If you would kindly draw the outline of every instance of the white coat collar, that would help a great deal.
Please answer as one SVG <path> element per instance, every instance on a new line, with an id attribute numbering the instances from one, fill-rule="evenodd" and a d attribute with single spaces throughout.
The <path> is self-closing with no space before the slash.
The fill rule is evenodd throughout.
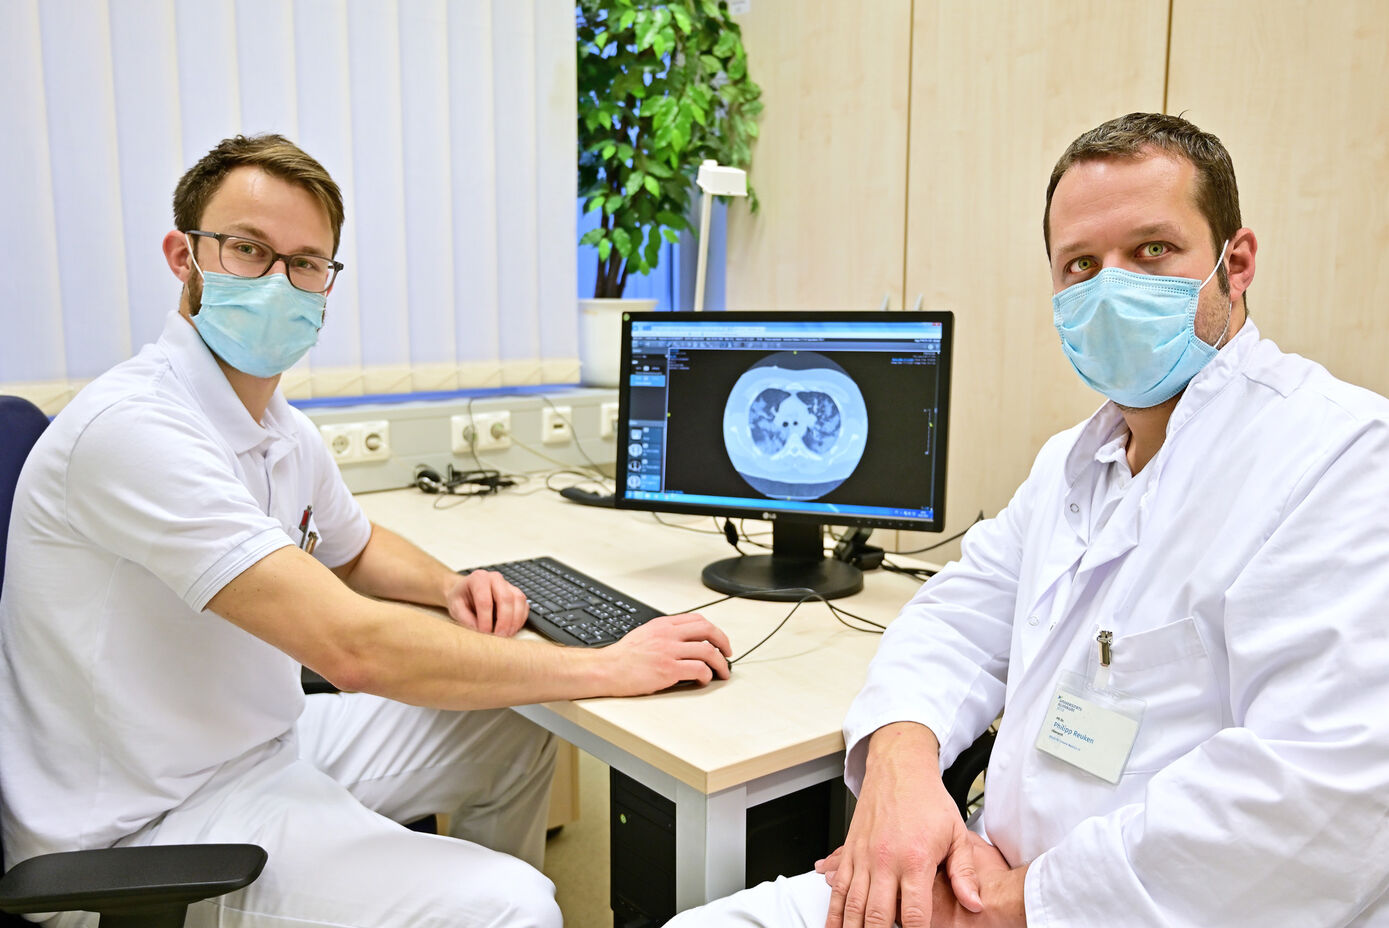
<path id="1" fill-rule="evenodd" d="M 201 407 L 236 454 L 242 454 L 264 443 L 268 444 L 286 436 L 283 423 L 287 422 L 288 404 L 277 387 L 266 409 L 264 428 L 253 419 L 231 386 L 216 359 L 195 328 L 178 311 L 169 314 L 159 340 L 176 374 L 189 385 Z"/>
<path id="2" fill-rule="evenodd" d="M 1249 362 L 1260 339 L 1257 326 L 1247 318 L 1240 330 L 1192 380 L 1185 389 L 1167 424 L 1166 439 L 1170 439 L 1183 426 L 1198 414 Z M 1093 464 L 1101 448 L 1111 439 L 1122 422 L 1122 413 L 1113 401 L 1106 401 L 1081 427 L 1066 459 L 1064 474 L 1068 486 L 1073 486 L 1087 468 Z M 1163 452 L 1168 446 L 1167 440 L 1149 465 L 1158 465 L 1156 470 L 1160 472 Z"/>

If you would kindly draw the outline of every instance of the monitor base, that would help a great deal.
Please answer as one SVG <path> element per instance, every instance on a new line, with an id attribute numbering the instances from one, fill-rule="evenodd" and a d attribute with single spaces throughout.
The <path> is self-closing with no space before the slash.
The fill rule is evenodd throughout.
<path id="1" fill-rule="evenodd" d="M 752 599 L 793 602 L 806 598 L 809 589 L 827 600 L 857 594 L 863 587 L 863 573 L 856 567 L 832 558 L 812 558 L 771 554 L 727 558 L 707 565 L 702 571 L 702 581 L 707 587 L 721 593 Z"/>

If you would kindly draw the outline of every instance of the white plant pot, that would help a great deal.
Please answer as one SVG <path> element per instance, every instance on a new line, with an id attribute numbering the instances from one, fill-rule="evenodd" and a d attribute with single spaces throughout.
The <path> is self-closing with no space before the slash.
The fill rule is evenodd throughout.
<path id="1" fill-rule="evenodd" d="M 579 354 L 581 366 L 581 381 L 585 386 L 604 387 L 617 387 L 620 379 L 622 313 L 627 312 L 643 312 L 655 310 L 657 303 L 656 299 L 579 299 Z"/>

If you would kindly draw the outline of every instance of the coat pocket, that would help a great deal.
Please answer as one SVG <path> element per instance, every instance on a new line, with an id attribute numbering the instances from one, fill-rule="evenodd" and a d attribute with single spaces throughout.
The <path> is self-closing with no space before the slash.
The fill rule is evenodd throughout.
<path id="1" fill-rule="evenodd" d="M 1145 700 L 1146 706 L 1124 775 L 1154 772 L 1163 768 L 1220 730 L 1222 716 L 1213 666 L 1194 617 L 1189 616 L 1174 622 L 1114 639 L 1110 687 Z"/>

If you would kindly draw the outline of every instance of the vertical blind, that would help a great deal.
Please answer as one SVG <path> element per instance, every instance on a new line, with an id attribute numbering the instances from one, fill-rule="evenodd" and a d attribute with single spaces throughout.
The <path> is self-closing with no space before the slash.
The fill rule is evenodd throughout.
<path id="1" fill-rule="evenodd" d="M 575 41 L 572 3 L 566 0 L 4 0 L 0 5 L 0 127 L 0 392 L 21 393 L 53 413 L 84 383 L 158 336 L 167 313 L 177 305 L 179 285 L 165 264 L 159 242 L 172 225 L 171 194 L 180 175 L 220 140 L 236 133 L 282 132 L 325 165 L 343 190 L 347 213 L 338 259 L 347 266 L 332 294 L 318 346 L 281 381 L 290 397 L 344 396 L 572 382 L 578 379 L 575 248 Z"/>

